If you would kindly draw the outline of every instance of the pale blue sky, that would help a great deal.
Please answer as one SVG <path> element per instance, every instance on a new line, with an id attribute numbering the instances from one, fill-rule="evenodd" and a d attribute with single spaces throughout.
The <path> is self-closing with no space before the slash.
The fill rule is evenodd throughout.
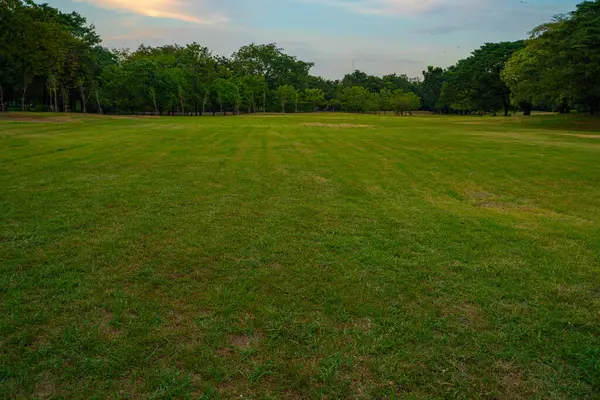
<path id="1" fill-rule="evenodd" d="M 252 42 L 263 43 L 276 42 L 288 52 L 304 60 L 316 62 L 312 73 L 338 79 L 352 70 L 353 59 L 355 67 L 372 74 L 404 73 L 417 77 L 427 65 L 449 66 L 485 42 L 523 39 L 530 29 L 555 15 L 572 11 L 579 0 L 122 0 L 47 0 L 49 4 L 65 11 L 78 11 L 96 25 L 107 47 L 125 47 L 134 48 L 141 43 L 152 45 L 174 43 L 185 44 L 195 41 L 210 48 L 219 54 L 229 55 L 239 47 Z"/>

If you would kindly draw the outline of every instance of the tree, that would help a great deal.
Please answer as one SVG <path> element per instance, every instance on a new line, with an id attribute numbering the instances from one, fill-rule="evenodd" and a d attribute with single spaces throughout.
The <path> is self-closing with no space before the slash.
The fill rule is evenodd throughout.
<path id="1" fill-rule="evenodd" d="M 279 99 L 281 106 L 281 112 L 284 113 L 286 112 L 286 106 L 287 104 L 295 102 L 297 98 L 297 91 L 293 86 L 289 85 L 284 85 L 278 87 L 276 91 L 277 97 Z"/>
<path id="2" fill-rule="evenodd" d="M 421 87 L 423 103 L 423 107 L 429 110 L 435 110 L 437 102 L 440 97 L 445 78 L 445 72 L 442 68 L 430 66 L 428 66 L 427 70 L 423 72 L 423 80 Z"/>
<path id="3" fill-rule="evenodd" d="M 464 60 L 460 60 L 457 64 L 446 71 L 438 104 L 447 110 L 458 110 L 463 113 L 473 110 L 483 113 L 491 111 L 495 113 L 502 108 L 507 116 L 510 109 L 510 90 L 501 77 L 505 64 L 514 53 L 524 47 L 522 41 L 515 42 L 488 43 L 473 52 L 471 56 Z M 430 72 L 439 74 L 439 70 Z"/>
<path id="4" fill-rule="evenodd" d="M 204 114 L 212 88 L 216 73 L 215 74 L 216 63 L 209 49 L 196 43 L 192 43 L 182 50 L 182 55 L 181 60 L 189 92 L 188 97 L 192 99 L 194 111 L 196 115 L 199 113 Z"/>
<path id="5" fill-rule="evenodd" d="M 255 75 L 245 75 L 238 79 L 237 84 L 240 90 L 241 104 L 247 109 L 248 113 L 255 112 L 257 111 L 257 103 L 259 102 L 267 88 L 266 82 L 263 76 Z"/>
<path id="6" fill-rule="evenodd" d="M 375 110 L 377 107 L 376 95 L 372 94 L 365 88 L 361 86 L 351 86 L 343 89 L 340 98 L 341 104 L 345 111 L 356 112 L 365 112 Z"/>
<path id="7" fill-rule="evenodd" d="M 521 108 L 526 116 L 530 115 L 534 104 L 540 104 L 543 100 L 544 96 L 540 87 L 541 79 L 541 72 L 538 68 L 539 61 L 536 52 L 530 48 L 525 48 L 515 53 L 507 62 L 504 69 L 501 74 L 501 78 L 509 88 L 511 92 L 511 103 Z"/>
<path id="8" fill-rule="evenodd" d="M 514 92 L 514 101 L 542 102 L 551 104 L 561 112 L 567 112 L 572 104 L 577 104 L 593 114 L 600 106 L 600 33 L 597 28 L 600 24 L 600 1 L 585 1 L 577 6 L 576 10 L 566 16 L 557 17 L 553 21 L 539 26 L 533 30 L 524 50 L 515 54 L 507 64 L 507 71 L 503 75 L 504 80 Z"/>
<path id="9" fill-rule="evenodd" d="M 421 106 L 421 100 L 419 96 L 412 92 L 407 92 L 403 90 L 399 89 L 391 93 L 391 101 L 394 109 L 397 115 L 404 115 L 408 114 L 412 115 L 412 111 L 419 109 Z"/>
<path id="10" fill-rule="evenodd" d="M 383 111 L 385 115 L 385 112 L 390 111 L 394 109 L 393 92 L 387 88 L 384 88 L 379 92 L 378 97 L 378 111 Z"/>
<path id="11" fill-rule="evenodd" d="M 311 103 L 312 107 L 312 112 L 316 111 L 320 105 L 324 102 L 325 98 L 325 94 L 322 89 L 317 88 L 313 88 L 315 89 L 305 89 L 304 94 L 304 98 Z"/>
<path id="12" fill-rule="evenodd" d="M 233 68 L 239 70 L 248 75 L 260 75 L 264 76 L 268 86 L 271 90 L 275 89 L 279 86 L 286 85 L 302 88 L 306 86 L 310 70 L 314 64 L 309 62 L 305 62 L 287 54 L 274 43 L 263 45 L 259 45 L 253 44 L 240 48 L 231 58 L 233 64 Z"/>
<path id="13" fill-rule="evenodd" d="M 221 78 L 217 78 L 214 82 L 213 89 L 216 95 L 218 104 L 219 104 L 221 112 L 225 112 L 227 107 L 232 107 L 237 114 L 240 101 L 240 92 L 238 87 L 232 80 L 228 79 Z"/>

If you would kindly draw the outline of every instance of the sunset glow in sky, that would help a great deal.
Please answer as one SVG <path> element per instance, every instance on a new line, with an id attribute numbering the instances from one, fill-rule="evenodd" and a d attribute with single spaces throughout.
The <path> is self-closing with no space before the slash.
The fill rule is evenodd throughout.
<path id="1" fill-rule="evenodd" d="M 427 65 L 449 66 L 485 42 L 523 39 L 531 28 L 550 19 L 554 15 L 571 11 L 579 1 L 575 0 L 308 0 L 49 0 L 49 4 L 64 11 L 76 11 L 87 17 L 89 22 L 95 24 L 107 47 L 137 47 L 140 43 L 155 45 L 174 43 L 185 44 L 195 41 L 221 55 L 229 55 L 239 47 L 252 42 L 261 43 L 276 42 L 289 53 L 316 64 L 312 73 L 338 79 L 352 70 L 352 65 L 371 74 L 404 73 L 417 77 Z"/>

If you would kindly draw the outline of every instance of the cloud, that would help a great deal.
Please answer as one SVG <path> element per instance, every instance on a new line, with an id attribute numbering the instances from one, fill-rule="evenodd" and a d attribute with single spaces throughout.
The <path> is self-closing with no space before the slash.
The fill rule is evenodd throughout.
<path id="1" fill-rule="evenodd" d="M 451 7 L 456 8 L 469 7 L 489 3 L 489 0 L 298 0 L 296 1 L 307 3 L 316 3 L 327 6 L 342 8 L 354 13 L 368 15 L 405 16 L 432 12 L 446 10 Z"/>
<path id="2" fill-rule="evenodd" d="M 322 5 L 343 8 L 355 13 L 361 14 L 382 15 L 407 15 L 426 12 L 441 4 L 446 3 L 446 0 L 298 0 L 304 2 L 318 3 Z"/>
<path id="3" fill-rule="evenodd" d="M 204 1 L 182 0 L 76 0 L 76 1 L 88 3 L 94 6 L 112 10 L 118 10 L 155 18 L 162 18 L 179 20 L 199 24 L 214 24 L 227 22 L 228 18 L 221 14 L 215 13 L 207 13 L 203 12 L 208 8 Z"/>

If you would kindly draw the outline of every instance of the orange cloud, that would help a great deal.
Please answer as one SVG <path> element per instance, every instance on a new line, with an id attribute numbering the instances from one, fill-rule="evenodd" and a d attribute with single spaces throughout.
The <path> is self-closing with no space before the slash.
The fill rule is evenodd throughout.
<path id="1" fill-rule="evenodd" d="M 210 24 L 223 23 L 229 21 L 226 17 L 220 14 L 215 14 L 207 13 L 200 16 L 199 11 L 206 8 L 202 1 L 176 0 L 76 0 L 88 3 L 94 6 L 112 10 L 119 10 L 149 17 L 174 19 L 199 24 Z"/>

